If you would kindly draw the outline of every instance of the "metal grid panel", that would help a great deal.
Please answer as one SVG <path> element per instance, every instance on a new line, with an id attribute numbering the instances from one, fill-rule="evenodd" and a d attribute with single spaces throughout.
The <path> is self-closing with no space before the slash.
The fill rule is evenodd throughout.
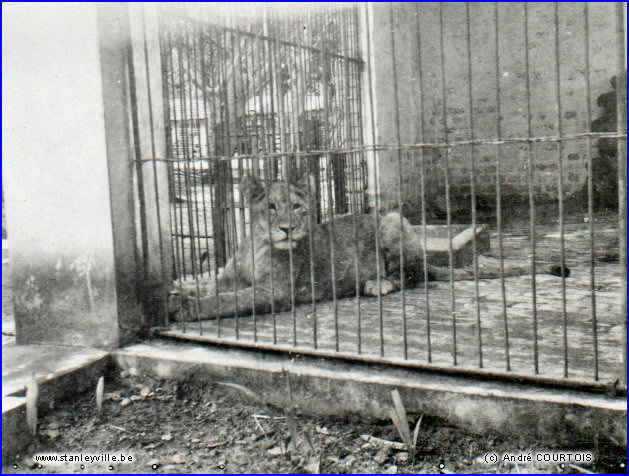
<path id="1" fill-rule="evenodd" d="M 624 252 L 619 267 L 603 267 L 598 259 L 597 240 L 618 232 L 608 214 L 597 212 L 594 205 L 595 190 L 592 145 L 598 141 L 617 143 L 618 162 L 624 165 L 626 110 L 623 94 L 615 94 L 617 129 L 564 131 L 564 118 L 559 4 L 555 4 L 547 31 L 553 42 L 556 135 L 537 135 L 531 105 L 533 72 L 528 47 L 524 49 L 525 72 L 517 85 L 524 89 L 526 134 L 521 137 L 503 134 L 503 106 L 509 106 L 501 67 L 503 23 L 499 4 L 493 4 L 495 131 L 491 136 L 475 122 L 474 57 L 471 5 L 464 5 L 466 80 L 453 92 L 446 66 L 445 6 L 440 4 L 437 10 L 439 45 L 435 53 L 441 66 L 437 79 L 442 95 L 432 112 L 440 110 L 442 137 L 426 133 L 426 76 L 421 35 L 417 34 L 416 72 L 412 80 L 419 84 L 420 125 L 415 143 L 402 142 L 400 86 L 405 82 L 396 53 L 404 46 L 398 30 L 390 28 L 396 143 L 378 143 L 373 103 L 366 110 L 372 136 L 363 137 L 362 93 L 372 102 L 375 95 L 371 67 L 364 68 L 358 54 L 358 7 L 307 9 L 288 17 L 268 9 L 258 18 L 227 7 L 208 19 L 203 10 L 164 11 L 162 45 L 170 119 L 173 244 L 180 295 L 200 295 L 213 286 L 216 319 L 204 322 L 201 299 L 189 299 L 185 305 L 198 323 L 173 325 L 167 335 L 442 370 L 599 389 L 620 374 L 613 359 L 619 344 L 609 332 L 601 349 L 599 329 L 616 329 L 619 312 L 619 290 L 626 280 Z M 271 275 L 267 283 L 248 282 L 254 299 L 233 280 L 229 303 L 219 296 L 218 272 L 239 247 L 254 254 L 255 244 L 249 229 L 251 197 L 242 197 L 239 182 L 248 173 L 262 180 L 266 191 L 276 180 L 294 180 L 306 170 L 316 178 L 316 186 L 306 199 L 315 211 L 308 227 L 325 227 L 329 241 L 330 304 L 319 304 L 317 265 L 322 256 L 313 256 L 312 237 L 309 244 L 309 289 L 299 289 L 292 248 L 288 248 L 288 301 L 278 303 L 282 276 Z M 397 271 L 377 265 L 374 271 L 378 290 L 393 270 L 399 280 L 399 294 L 362 298 L 358 251 L 346 261 L 348 271 L 336 269 L 340 238 L 356 243 L 364 241 L 365 159 L 372 152 L 381 159 L 374 168 L 372 207 L 406 212 L 405 182 L 413 181 L 421 196 L 417 230 L 424 239 L 419 256 L 410 256 L 403 242 L 398 240 Z M 456 281 L 454 222 L 461 193 L 467 201 L 466 211 L 472 231 L 480 227 L 479 204 L 491 208 L 491 242 L 496 262 L 496 280 L 487 280 L 486 264 L 479 262 L 477 235 L 472 233 L 471 287 Z M 435 188 L 443 201 L 447 249 L 446 288 L 429 286 L 428 225 Z M 585 197 L 576 208 L 566 189 L 566 144 L 575 144 L 587 153 Z M 522 152 L 526 169 L 521 206 L 515 210 L 505 197 L 509 171 L 502 159 L 516 148 Z M 540 199 L 538 151 L 554 153 L 554 202 Z M 593 121 L 590 76 L 590 5 L 583 4 L 584 31 L 583 52 L 588 123 Z M 371 213 L 371 257 L 379 264 L 383 258 L 382 215 Z M 383 204 L 379 174 L 387 156 L 397 178 L 394 197 Z M 453 128 L 450 105 L 453 99 L 466 101 L 466 134 Z M 530 42 L 532 24 L 530 4 L 523 4 L 520 25 L 526 46 Z M 511 260 L 515 256 L 525 260 L 518 273 L 528 272 L 528 287 L 514 280 Z M 484 166 L 477 158 L 489 150 L 493 180 L 478 180 Z M 617 91 L 625 91 L 624 54 L 618 46 Z M 552 263 L 557 277 L 553 283 L 537 274 Z M 422 276 L 408 276 L 407 261 L 418 260 Z M 371 30 L 366 29 L 365 55 L 372 59 Z M 589 302 L 586 313 L 572 305 L 574 296 Z M 622 10 L 619 6 L 618 45 L 623 42 Z M 612 314 L 601 321 L 597 303 Z M 260 305 L 267 290 L 270 294 L 270 308 Z M 423 283 L 420 296 L 414 288 L 412 277 Z M 229 308 L 233 318 L 221 314 L 220 303 Z M 619 176 L 622 203 L 625 184 L 623 172 Z M 395 5 L 386 12 L 393 27 Z M 555 211 L 551 220 L 543 216 L 546 207 Z M 626 229 L 626 217 L 620 212 L 620 230 Z M 515 288 L 527 298 L 518 300 L 511 294 Z M 376 21 L 365 8 L 367 26 Z M 611 282 L 599 273 L 618 273 Z M 513 221 L 515 211 L 525 220 Z M 490 293 L 498 298 L 486 305 Z M 573 269 L 568 281 L 566 263 Z M 416 5 L 419 32 L 420 5 Z"/>

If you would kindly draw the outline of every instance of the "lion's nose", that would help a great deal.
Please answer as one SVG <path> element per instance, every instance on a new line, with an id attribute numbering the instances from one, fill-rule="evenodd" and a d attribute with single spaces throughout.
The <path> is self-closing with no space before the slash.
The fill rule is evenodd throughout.
<path id="1" fill-rule="evenodd" d="M 293 225 L 283 224 L 285 225 L 279 225 L 278 227 L 287 234 L 292 231 L 297 227 Z"/>

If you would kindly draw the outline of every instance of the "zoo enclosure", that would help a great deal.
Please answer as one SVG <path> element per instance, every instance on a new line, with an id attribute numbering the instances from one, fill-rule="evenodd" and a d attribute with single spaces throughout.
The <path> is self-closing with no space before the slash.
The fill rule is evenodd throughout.
<path id="1" fill-rule="evenodd" d="M 397 297 L 337 299 L 330 305 L 314 303 L 270 316 L 239 316 L 190 325 L 170 324 L 168 335 L 366 361 L 601 389 L 623 374 L 616 359 L 625 339 L 626 253 L 625 167 L 626 145 L 624 26 L 622 6 L 504 4 L 416 5 L 307 8 L 292 16 L 268 9 L 259 16 L 230 9 L 162 11 L 161 40 L 166 106 L 172 250 L 178 282 L 212 279 L 248 232 L 249 212 L 237 185 L 246 171 L 265 181 L 294 177 L 306 169 L 317 177 L 318 192 L 311 202 L 322 222 L 349 211 L 398 210 L 417 224 L 425 239 L 429 222 L 447 224 L 448 266 L 454 266 L 453 223 L 460 220 L 475 229 L 482 220 L 491 225 L 493 253 L 501 264 L 499 280 L 478 279 L 477 238 L 472 234 L 474 282 L 433 289 L 426 284 L 420 297 L 403 286 Z M 515 256 L 526 260 L 531 271 L 525 289 L 502 274 L 504 259 Z M 548 260 L 572 267 L 573 278 L 559 277 L 552 283 L 534 275 Z M 612 161 L 619 188 L 600 173 Z M 512 291 L 526 293 L 526 302 L 512 302 Z M 571 308 L 575 297 L 587 304 L 584 308 Z M 598 123 L 594 103 L 604 110 Z M 537 288 L 539 279 L 554 292 Z"/>

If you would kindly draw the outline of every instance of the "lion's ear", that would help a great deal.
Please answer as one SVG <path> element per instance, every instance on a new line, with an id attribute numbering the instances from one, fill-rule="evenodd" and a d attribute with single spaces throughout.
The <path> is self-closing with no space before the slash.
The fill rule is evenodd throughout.
<path id="1" fill-rule="evenodd" d="M 262 183 L 257 179 L 253 176 L 248 173 L 243 176 L 240 182 L 241 191 L 245 200 L 253 202 L 258 202 L 264 197 L 265 189 Z"/>
<path id="2" fill-rule="evenodd" d="M 312 200 L 316 201 L 315 196 L 316 198 L 316 183 L 313 174 L 305 173 L 298 180 L 296 183 L 298 189 L 303 190 L 306 200 L 308 196 L 308 193 Z"/>

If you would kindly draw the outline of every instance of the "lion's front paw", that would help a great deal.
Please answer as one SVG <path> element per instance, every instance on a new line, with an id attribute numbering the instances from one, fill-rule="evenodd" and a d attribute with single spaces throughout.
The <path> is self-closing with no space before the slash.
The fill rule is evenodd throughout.
<path id="1" fill-rule="evenodd" d="M 383 296 L 395 291 L 395 285 L 386 279 L 380 279 L 380 287 L 378 290 L 378 284 L 377 280 L 370 280 L 365 283 L 364 288 L 364 294 L 368 296 L 376 296 L 380 295 Z"/>

